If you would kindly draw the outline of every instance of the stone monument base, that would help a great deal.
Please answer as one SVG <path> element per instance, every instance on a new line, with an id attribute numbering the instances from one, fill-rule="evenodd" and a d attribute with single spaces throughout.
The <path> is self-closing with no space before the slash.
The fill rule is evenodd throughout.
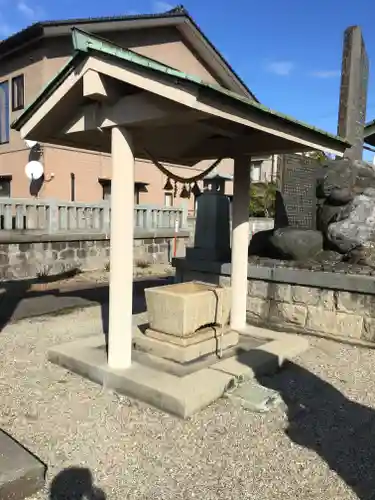
<path id="1" fill-rule="evenodd" d="M 228 333 L 228 328 L 221 329 L 213 327 L 207 327 L 200 330 L 193 335 L 188 337 L 179 337 L 172 335 L 167 334 L 148 328 L 145 332 L 145 336 L 154 339 L 177 345 L 183 347 L 187 347 L 196 344 L 201 343 L 208 340 L 214 339 L 218 339 L 223 333 L 226 334 Z"/>
<path id="2" fill-rule="evenodd" d="M 308 348 L 308 341 L 295 335 L 283 334 L 251 326 L 244 336 L 240 335 L 239 345 L 227 350 L 225 359 L 218 359 L 215 355 L 196 363 L 179 364 L 141 351 L 133 350 L 131 367 L 125 370 L 114 370 L 108 367 L 107 362 L 105 338 L 100 334 L 76 340 L 50 349 L 48 353 L 48 360 L 107 388 L 141 401 L 182 418 L 187 418 L 223 396 L 227 389 L 240 382 L 261 375 L 271 374 L 278 370 L 285 360 L 297 356 Z M 144 335 L 141 328 L 134 326 L 133 335 L 134 341 L 138 335 Z M 147 321 L 144 314 L 135 320 L 140 326 Z M 174 372 L 175 367 L 179 368 L 178 372 Z"/>
<path id="3" fill-rule="evenodd" d="M 145 352 L 155 357 L 181 364 L 194 363 L 208 356 L 215 355 L 221 359 L 224 351 L 238 345 L 239 333 L 231 330 L 228 325 L 230 313 L 231 295 L 230 288 L 218 286 L 208 283 L 192 281 L 188 283 L 182 283 L 146 289 L 145 293 L 149 323 L 143 335 L 136 335 L 133 343 L 135 350 Z"/>
<path id="4" fill-rule="evenodd" d="M 105 338 L 101 334 L 57 347 L 49 351 L 49 360 L 101 384 L 105 387 L 141 400 L 168 412 L 187 418 L 223 395 L 229 387 L 260 374 L 270 374 L 277 370 L 286 358 L 297 355 L 308 347 L 306 339 L 252 327 L 244 332 L 232 331 L 228 325 L 230 309 L 230 288 L 201 282 L 190 282 L 145 290 L 148 313 L 139 315 L 133 327 L 133 347 L 131 367 L 125 370 L 113 370 L 107 366 Z"/>
<path id="5" fill-rule="evenodd" d="M 145 335 L 137 336 L 134 340 L 134 348 L 146 352 L 158 357 L 174 361 L 178 363 L 186 363 L 197 360 L 211 354 L 216 354 L 219 358 L 225 350 L 238 344 L 239 337 L 238 333 L 227 328 L 217 329 L 213 327 L 208 327 L 198 332 L 193 336 L 185 338 L 161 333 L 150 329 L 146 330 Z"/>

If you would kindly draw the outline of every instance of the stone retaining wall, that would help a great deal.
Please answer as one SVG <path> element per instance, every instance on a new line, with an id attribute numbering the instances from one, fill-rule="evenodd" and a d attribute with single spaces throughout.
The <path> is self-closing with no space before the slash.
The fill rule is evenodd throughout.
<path id="1" fill-rule="evenodd" d="M 5 235 L 6 231 L 0 231 L 0 279 L 7 280 L 26 278 L 33 278 L 38 276 L 59 274 L 77 268 L 84 270 L 95 269 L 102 269 L 109 263 L 110 241 L 104 234 L 75 234 L 41 235 L 19 234 Z M 173 234 L 171 230 L 158 230 L 158 232 L 138 234 L 134 240 L 134 260 L 161 263 L 169 263 L 172 257 L 173 247 Z M 188 238 L 188 232 L 179 232 L 177 240 L 177 254 L 183 257 L 185 250 L 185 243 Z"/>
<path id="2" fill-rule="evenodd" d="M 266 269 L 253 268 L 249 266 L 247 309 L 249 322 L 257 325 L 280 330 L 319 335 L 337 339 L 362 343 L 375 343 L 375 337 L 375 278 L 366 276 L 349 276 L 330 273 L 324 273 L 325 278 L 324 282 L 332 284 L 332 288 L 306 285 L 293 283 L 282 283 L 271 280 L 253 279 L 250 274 L 269 274 Z M 176 276 L 178 281 L 200 280 L 225 286 L 230 286 L 230 264 L 221 265 L 223 272 L 219 274 L 211 269 L 215 265 L 207 265 L 207 273 L 202 269 L 187 269 L 188 265 L 187 260 L 177 259 L 173 262 L 176 267 Z M 319 281 L 318 273 L 313 272 L 295 271 L 282 273 L 278 270 L 281 278 L 284 274 L 286 279 L 293 277 L 302 281 Z M 364 293 L 373 289 L 374 293 Z M 196 267 L 203 266 L 199 263 Z"/>
<path id="3" fill-rule="evenodd" d="M 269 325 L 301 332 L 315 333 L 332 336 L 344 337 L 373 342 L 375 338 L 375 299 L 374 295 L 312 287 L 277 283 L 255 280 L 248 280 L 248 298 L 247 303 L 248 319 L 252 322 L 258 324 Z"/>

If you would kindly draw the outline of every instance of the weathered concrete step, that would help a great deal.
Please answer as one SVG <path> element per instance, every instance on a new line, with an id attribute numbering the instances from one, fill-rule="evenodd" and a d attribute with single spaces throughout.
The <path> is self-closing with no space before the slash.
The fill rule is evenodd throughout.
<path id="1" fill-rule="evenodd" d="M 46 466 L 32 454 L 7 434 L 0 430 L 0 500 L 22 500 L 33 495 L 44 486 Z"/>
<path id="2" fill-rule="evenodd" d="M 225 396 L 231 400 L 234 404 L 241 405 L 242 407 L 251 411 L 263 413 L 270 411 L 283 404 L 283 401 L 279 393 L 268 388 L 264 387 L 255 380 L 250 380 L 227 392 Z"/>

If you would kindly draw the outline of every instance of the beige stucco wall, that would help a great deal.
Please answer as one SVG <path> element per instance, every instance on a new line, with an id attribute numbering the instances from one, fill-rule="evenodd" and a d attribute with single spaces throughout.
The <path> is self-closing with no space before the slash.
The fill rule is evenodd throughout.
<path id="1" fill-rule="evenodd" d="M 76 201 L 89 202 L 100 200 L 102 196 L 102 187 L 98 180 L 100 178 L 111 178 L 111 159 L 109 155 L 70 150 L 66 148 L 47 146 L 44 153 L 45 170 L 47 182 L 45 182 L 39 194 L 40 198 L 55 198 L 61 200 L 70 199 L 71 173 L 75 173 L 75 189 Z M 140 193 L 140 204 L 148 204 L 163 205 L 165 200 L 163 188 L 168 178 L 151 162 L 137 160 L 135 168 L 135 181 L 147 183 L 147 193 Z M 177 175 L 188 178 L 200 173 L 209 166 L 212 162 L 203 162 L 195 168 L 191 168 L 169 165 L 164 165 L 168 170 Z M 193 196 L 188 200 L 180 198 L 179 194 L 174 200 L 174 206 L 182 206 L 187 205 L 190 211 L 194 211 L 194 200 Z M 230 173 L 233 168 L 233 161 L 228 159 L 222 161 L 216 170 L 219 173 Z M 232 194 L 232 184 L 227 182 L 227 194 Z M 202 190 L 203 181 L 197 182 Z M 182 188 L 179 183 L 179 193 Z"/>
<path id="2" fill-rule="evenodd" d="M 101 36 L 123 47 L 131 49 L 140 54 L 154 59 L 164 64 L 168 65 L 185 72 L 200 77 L 206 81 L 212 83 L 217 82 L 217 79 L 192 51 L 182 39 L 180 33 L 174 28 L 154 28 L 145 30 L 133 30 L 126 32 L 116 32 L 106 33 Z M 45 81 L 49 81 L 66 62 L 69 58 L 73 50 L 71 37 L 61 37 L 48 40 L 45 46 L 45 54 L 44 77 Z"/>
<path id="3" fill-rule="evenodd" d="M 102 187 L 98 179 L 111 177 L 110 157 L 107 155 L 45 145 L 41 161 L 44 163 L 46 181 L 39 192 L 39 197 L 43 198 L 70 199 L 71 189 L 71 173 L 75 173 L 75 192 L 77 201 L 93 202 L 102 199 Z M 199 59 L 199 58 L 181 38 L 180 33 L 174 28 L 152 28 L 154 29 L 112 33 L 103 36 L 123 46 L 190 74 L 198 76 L 209 82 L 219 81 Z M 0 62 L 0 81 L 23 72 L 25 76 L 25 104 L 30 104 L 45 84 L 53 78 L 72 54 L 72 43 L 70 37 L 60 37 L 53 39 L 47 39 L 37 47 L 4 63 Z M 12 130 L 10 144 L 0 146 L 0 175 L 12 175 L 11 195 L 15 197 L 30 197 L 29 184 L 23 170 L 29 159 L 29 151 L 17 132 Z M 148 183 L 148 193 L 140 193 L 140 204 L 164 204 L 164 186 L 167 178 L 150 162 L 137 161 L 135 176 L 136 181 Z M 203 162 L 195 168 L 168 166 L 170 170 L 183 177 L 191 177 L 209 166 L 211 162 Z M 216 171 L 220 173 L 232 173 L 233 165 L 231 160 L 224 160 Z M 187 203 L 190 210 L 194 210 L 194 199 L 183 200 L 178 196 L 174 201 L 175 207 Z M 20 112 L 10 114 L 12 122 Z M 232 193 L 231 182 L 228 182 L 228 194 Z"/>
<path id="4" fill-rule="evenodd" d="M 8 58 L 4 60 L 0 60 L 0 82 L 8 80 L 11 89 L 11 82 L 12 78 L 23 73 L 26 82 L 25 89 L 25 101 L 26 105 L 34 100 L 44 83 L 43 76 L 43 71 L 44 63 L 42 47 L 39 45 L 33 47 L 28 51 L 20 54 L 15 58 Z M 16 151 L 24 149 L 24 143 L 21 139 L 18 132 L 10 130 L 10 143 L 0 145 L 0 171 L 3 172 L 3 168 L 7 163 L 3 155 L 11 151 Z M 22 111 L 11 112 L 11 100 L 10 98 L 10 123 L 18 117 Z"/>

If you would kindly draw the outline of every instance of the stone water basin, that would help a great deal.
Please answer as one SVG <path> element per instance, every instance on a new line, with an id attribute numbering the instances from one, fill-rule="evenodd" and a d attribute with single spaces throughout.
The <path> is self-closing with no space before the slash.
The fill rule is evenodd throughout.
<path id="1" fill-rule="evenodd" d="M 204 326 L 212 325 L 225 326 L 229 321 L 231 305 L 231 288 L 200 282 L 193 281 L 146 289 L 145 295 L 150 329 L 180 337 L 186 337 L 192 335 Z"/>

